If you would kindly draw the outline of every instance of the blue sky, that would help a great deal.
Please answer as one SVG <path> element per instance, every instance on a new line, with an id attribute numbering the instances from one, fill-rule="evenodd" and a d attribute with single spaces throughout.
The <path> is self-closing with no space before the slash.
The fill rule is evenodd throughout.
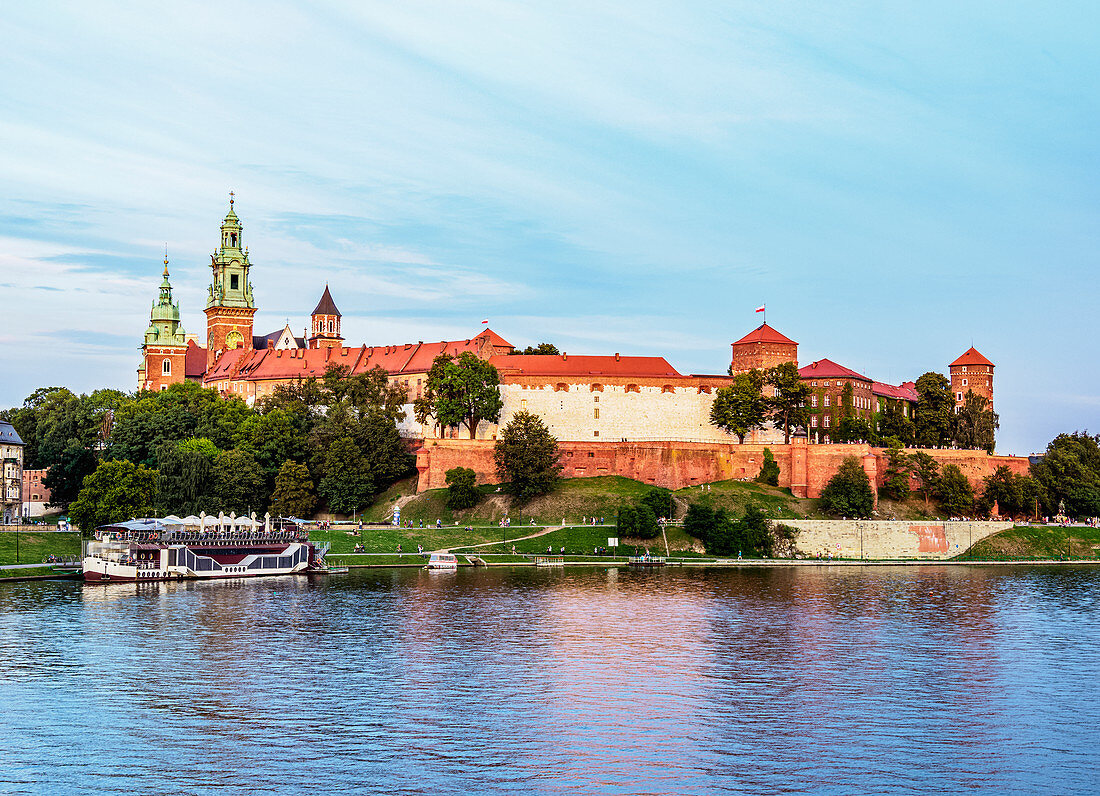
<path id="1" fill-rule="evenodd" d="M 253 260 L 258 332 L 304 325 L 327 280 L 342 311 L 348 340 L 376 344 L 470 336 L 484 319 L 515 344 L 549 340 L 571 353 L 664 354 L 681 372 L 724 373 L 731 343 L 760 322 L 751 310 L 766 300 L 769 323 L 799 342 L 801 363 L 827 356 L 880 380 L 899 382 L 945 366 L 973 343 L 995 362 L 1000 451 L 1028 454 L 1061 430 L 1100 429 L 1100 385 L 1094 337 L 1100 242 L 1100 47 L 1100 6 L 1094 3 L 578 3 L 544 2 L 5 4 L 0 22 L 0 406 L 18 405 L 38 385 L 134 388 L 139 342 L 159 280 L 165 241 L 187 330 L 203 334 L 208 264 L 232 188 Z"/>

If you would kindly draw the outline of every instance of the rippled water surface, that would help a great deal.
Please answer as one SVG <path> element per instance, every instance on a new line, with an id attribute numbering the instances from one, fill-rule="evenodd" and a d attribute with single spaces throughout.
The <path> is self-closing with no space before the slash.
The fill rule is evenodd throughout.
<path id="1" fill-rule="evenodd" d="M 1099 571 L 1083 568 L 931 567 L 628 571 L 500 569 L 443 573 L 373 570 L 322 579 L 281 578 L 215 583 L 84 586 L 71 582 L 0 583 L 0 792 L 198 793 L 480 793 L 484 792 L 689 793 L 1093 792 L 1100 790 Z"/>

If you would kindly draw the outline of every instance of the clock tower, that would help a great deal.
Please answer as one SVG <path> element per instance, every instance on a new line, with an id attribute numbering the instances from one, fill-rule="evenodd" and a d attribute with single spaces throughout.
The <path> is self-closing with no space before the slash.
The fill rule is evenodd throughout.
<path id="1" fill-rule="evenodd" d="M 207 318 L 207 370 L 211 367 L 221 352 L 235 348 L 253 349 L 253 317 L 256 311 L 249 275 L 251 265 L 247 249 L 242 242 L 242 227 L 234 210 L 234 193 L 230 191 L 230 208 L 221 225 L 221 240 L 219 248 L 211 255 L 212 282 L 208 290 L 208 299 L 205 311 Z"/>

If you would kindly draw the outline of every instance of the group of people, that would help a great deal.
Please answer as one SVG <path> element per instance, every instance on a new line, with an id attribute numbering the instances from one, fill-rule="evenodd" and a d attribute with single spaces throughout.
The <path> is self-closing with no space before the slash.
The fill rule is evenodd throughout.
<path id="1" fill-rule="evenodd" d="M 604 517 L 590 517 L 584 516 L 586 517 L 582 517 L 582 524 L 589 525 L 604 525 L 605 521 Z M 563 525 L 565 524 L 563 519 Z"/>

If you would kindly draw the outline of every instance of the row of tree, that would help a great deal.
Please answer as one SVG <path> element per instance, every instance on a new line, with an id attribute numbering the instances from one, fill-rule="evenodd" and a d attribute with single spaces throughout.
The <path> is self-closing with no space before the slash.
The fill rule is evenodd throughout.
<path id="1" fill-rule="evenodd" d="M 860 416 L 856 409 L 852 385 L 847 383 L 841 393 L 836 424 L 830 428 L 830 440 L 840 443 L 869 442 L 878 445 L 927 448 L 955 446 L 960 448 L 993 450 L 999 421 L 986 398 L 969 391 L 957 413 L 948 378 L 930 371 L 915 381 L 919 398 L 912 417 L 907 414 L 902 401 L 885 397 L 873 423 Z M 710 415 L 710 423 L 743 441 L 748 434 L 769 424 L 782 430 L 787 443 L 794 429 L 809 426 L 811 416 L 818 412 L 811 405 L 812 388 L 799 375 L 795 363 L 784 363 L 765 370 L 753 370 L 735 375 L 732 384 L 717 391 Z"/>
<path id="2" fill-rule="evenodd" d="M 980 489 L 976 491 L 957 465 L 942 465 L 925 451 L 908 452 L 897 447 L 887 450 L 887 464 L 878 496 L 900 501 L 907 499 L 915 488 L 928 506 L 934 502 L 945 515 L 960 517 L 980 517 L 992 514 L 1015 518 L 1063 516 L 1078 519 L 1100 517 L 1100 436 L 1092 436 L 1085 432 L 1058 435 L 1048 446 L 1045 454 L 1029 468 L 1029 474 L 1014 473 L 1007 465 L 999 467 L 982 481 Z M 827 513 L 849 517 L 870 517 L 874 502 L 872 484 L 856 457 L 847 457 L 821 494 L 822 507 Z"/>

